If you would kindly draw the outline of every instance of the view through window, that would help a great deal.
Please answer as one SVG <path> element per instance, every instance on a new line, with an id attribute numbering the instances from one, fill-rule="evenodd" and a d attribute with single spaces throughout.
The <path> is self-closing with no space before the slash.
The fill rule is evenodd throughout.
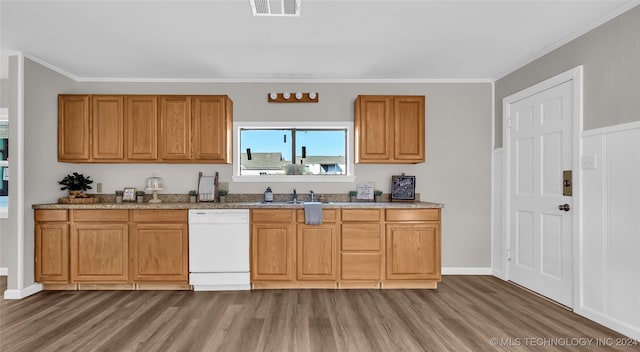
<path id="1" fill-rule="evenodd" d="M 5 109 L 0 109 L 0 218 L 6 218 L 8 207 L 8 195 L 9 177 L 8 173 L 9 135 L 9 126 Z"/>
<path id="2" fill-rule="evenodd" d="M 347 128 L 326 129 L 267 128 L 240 128 L 240 175 L 347 175 Z"/>

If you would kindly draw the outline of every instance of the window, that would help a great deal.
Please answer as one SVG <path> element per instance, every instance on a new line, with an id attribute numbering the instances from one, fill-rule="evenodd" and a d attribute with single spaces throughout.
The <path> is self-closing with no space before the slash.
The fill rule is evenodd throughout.
<path id="1" fill-rule="evenodd" d="M 9 181 L 8 168 L 9 138 L 9 129 L 8 118 L 6 109 L 0 109 L 0 218 L 7 218 L 8 212 L 8 185 Z"/>
<path id="2" fill-rule="evenodd" d="M 342 122 L 328 123 L 305 123 L 287 122 L 288 127 L 281 123 L 235 123 L 234 156 L 234 181 L 266 181 L 272 182 L 313 181 L 332 181 L 347 182 L 353 179 L 353 164 L 349 156 L 352 149 L 351 124 Z"/>

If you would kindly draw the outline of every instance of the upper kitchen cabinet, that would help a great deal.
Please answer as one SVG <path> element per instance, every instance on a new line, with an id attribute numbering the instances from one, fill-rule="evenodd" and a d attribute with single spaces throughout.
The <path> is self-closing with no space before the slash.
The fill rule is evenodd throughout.
<path id="1" fill-rule="evenodd" d="M 129 161 L 157 160 L 157 156 L 158 116 L 158 98 L 155 96 L 125 96 L 126 108 L 126 113 L 125 124 L 127 152 L 126 157 Z"/>
<path id="2" fill-rule="evenodd" d="M 358 96 L 355 102 L 354 110 L 355 146 L 355 163 L 420 163 L 425 161 L 425 96 Z"/>
<path id="3" fill-rule="evenodd" d="M 58 160 L 69 162 L 85 162 L 89 160 L 90 154 L 90 99 L 89 95 L 59 95 L 58 100 Z"/>
<path id="4" fill-rule="evenodd" d="M 167 160 L 190 160 L 190 155 L 191 128 L 190 111 L 190 100 L 188 96 L 162 96 L 159 98 L 160 104 L 160 128 L 159 149 L 160 159 Z"/>
<path id="5" fill-rule="evenodd" d="M 222 163 L 231 163 L 232 121 L 232 112 L 233 108 L 232 101 L 226 96 L 198 96 L 192 98 L 191 102 L 192 114 L 192 130 L 193 148 L 192 157 L 197 160 L 205 160 Z"/>
<path id="6" fill-rule="evenodd" d="M 231 163 L 232 102 L 227 96 L 125 95 L 59 95 L 59 112 L 58 141 L 59 161 L 83 163 L 145 163 L 149 162 L 170 163 Z"/>
<path id="7" fill-rule="evenodd" d="M 98 161 L 124 160 L 124 139 L 123 135 L 124 119 L 124 96 L 101 96 L 92 96 L 91 102 L 92 106 L 92 138 L 91 159 Z"/>

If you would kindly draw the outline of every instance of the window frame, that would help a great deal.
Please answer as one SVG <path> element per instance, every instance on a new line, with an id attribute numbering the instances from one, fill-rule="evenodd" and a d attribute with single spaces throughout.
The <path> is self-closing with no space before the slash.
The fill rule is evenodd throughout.
<path id="1" fill-rule="evenodd" d="M 233 167 L 232 182 L 312 182 L 316 183 L 321 182 L 355 182 L 355 167 L 353 153 L 354 147 L 353 122 L 337 121 L 328 122 L 296 121 L 264 122 L 256 121 L 239 121 L 233 123 Z M 240 159 L 241 155 L 240 144 L 240 129 L 317 129 L 321 130 L 342 129 L 346 130 L 346 159 L 347 175 L 240 175 Z"/>

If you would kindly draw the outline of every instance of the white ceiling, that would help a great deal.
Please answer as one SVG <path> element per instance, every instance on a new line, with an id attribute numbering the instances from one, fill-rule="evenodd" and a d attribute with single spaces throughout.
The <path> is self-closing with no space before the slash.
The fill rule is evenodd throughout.
<path id="1" fill-rule="evenodd" d="M 253 17 L 249 0 L 153 1 L 12 1 L 2 0 L 0 4 L 2 52 L 20 51 L 69 73 L 78 79 L 169 80 L 255 81 L 266 80 L 491 80 L 496 79 L 639 3 L 631 0 L 509 1 L 349 0 L 302 0 L 301 17 Z"/>

